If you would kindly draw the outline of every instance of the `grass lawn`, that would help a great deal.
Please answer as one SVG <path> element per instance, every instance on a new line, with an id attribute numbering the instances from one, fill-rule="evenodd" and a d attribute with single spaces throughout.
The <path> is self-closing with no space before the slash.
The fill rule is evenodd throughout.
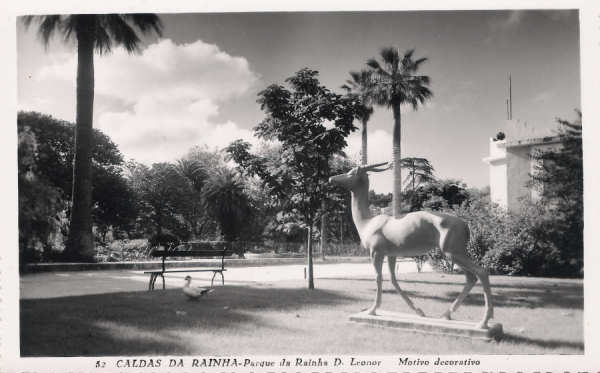
<path id="1" fill-rule="evenodd" d="M 494 322 L 502 322 L 506 336 L 501 342 L 489 342 L 460 338 L 428 335 L 389 329 L 375 328 L 348 322 L 346 317 L 370 305 L 375 291 L 374 279 L 316 279 L 316 290 L 308 291 L 300 281 L 252 286 L 221 286 L 198 302 L 188 302 L 179 289 L 117 293 L 43 299 L 21 300 L 21 356 L 80 356 L 169 354 L 180 355 L 196 354 L 213 355 L 266 354 L 405 354 L 583 354 L 583 281 L 527 278 L 491 277 L 496 308 Z M 429 316 L 439 316 L 461 290 L 464 276 L 433 273 L 399 275 L 400 284 Z M 456 314 L 455 319 L 478 321 L 483 313 L 483 298 L 481 286 L 477 285 Z M 382 309 L 404 312 L 408 310 L 389 282 L 385 280 Z"/>

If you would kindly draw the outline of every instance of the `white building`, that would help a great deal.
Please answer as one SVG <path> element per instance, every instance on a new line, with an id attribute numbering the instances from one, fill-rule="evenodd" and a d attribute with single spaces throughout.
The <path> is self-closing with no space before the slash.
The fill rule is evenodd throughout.
<path id="1" fill-rule="evenodd" d="M 505 139 L 501 140 L 490 139 L 489 145 L 490 153 L 483 161 L 489 164 L 490 180 L 490 196 L 492 201 L 512 211 L 518 210 L 522 200 L 527 199 L 535 200 L 538 196 L 538 192 L 528 184 L 531 179 L 530 175 L 535 171 L 535 161 L 533 157 L 537 152 L 555 149 L 560 146 L 560 138 L 555 135 L 544 135 L 535 132 L 535 128 L 528 127 L 526 123 L 513 120 L 507 121 Z"/>

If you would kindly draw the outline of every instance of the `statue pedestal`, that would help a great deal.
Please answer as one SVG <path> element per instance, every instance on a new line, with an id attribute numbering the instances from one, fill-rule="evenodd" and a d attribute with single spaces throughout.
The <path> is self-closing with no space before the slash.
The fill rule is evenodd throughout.
<path id="1" fill-rule="evenodd" d="M 471 322 L 422 317 L 413 314 L 399 313 L 381 310 L 377 310 L 377 316 L 368 315 L 364 312 L 354 314 L 349 317 L 350 321 L 371 326 L 395 328 L 408 331 L 414 332 L 461 337 L 465 337 L 473 339 L 490 340 L 497 340 L 501 339 L 503 332 L 502 324 L 490 324 L 488 329 L 479 329 L 475 327 L 476 323 Z"/>

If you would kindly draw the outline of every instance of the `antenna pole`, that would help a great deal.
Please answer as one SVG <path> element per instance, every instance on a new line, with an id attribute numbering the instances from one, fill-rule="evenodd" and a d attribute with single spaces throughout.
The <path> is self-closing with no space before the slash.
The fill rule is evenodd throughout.
<path id="1" fill-rule="evenodd" d="M 509 76 L 509 120 L 512 120 L 512 81 L 510 73 Z"/>

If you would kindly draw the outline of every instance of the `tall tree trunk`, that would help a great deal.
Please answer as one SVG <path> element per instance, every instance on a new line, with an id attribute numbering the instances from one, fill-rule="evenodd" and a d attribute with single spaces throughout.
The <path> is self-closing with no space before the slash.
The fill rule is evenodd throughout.
<path id="1" fill-rule="evenodd" d="M 322 259 L 325 260 L 325 249 L 327 241 L 327 223 L 328 215 L 327 213 L 323 213 L 321 220 L 320 241 L 320 250 Z M 326 203 L 325 198 L 322 202 L 322 207 L 323 211 L 326 211 L 327 204 Z"/>
<path id="2" fill-rule="evenodd" d="M 361 161 L 362 165 L 366 165 L 368 163 L 367 142 L 367 120 L 363 120 L 362 123 L 362 136 L 361 157 Z"/>
<path id="3" fill-rule="evenodd" d="M 307 238 L 307 252 L 308 284 L 308 289 L 314 289 L 313 268 L 313 248 L 312 244 L 313 230 L 313 224 L 312 219 L 309 224 Z"/>
<path id="4" fill-rule="evenodd" d="M 393 199 L 392 203 L 393 209 L 393 216 L 398 219 L 401 215 L 401 187 L 402 183 L 401 172 L 401 122 L 400 103 L 395 101 L 392 105 L 394 121 L 393 132 Z"/>
<path id="5" fill-rule="evenodd" d="M 94 51 L 93 26 L 90 21 L 89 27 L 82 32 L 78 32 L 78 57 L 76 97 L 77 95 L 76 112 L 75 148 L 75 155 L 73 163 L 72 206 L 70 220 L 70 231 L 67 246 L 67 257 L 71 259 L 84 260 L 93 260 L 94 250 L 91 209 L 92 205 L 92 165 L 91 160 L 92 152 L 94 85 L 94 68 L 93 55 Z"/>
<path id="6" fill-rule="evenodd" d="M 343 249 L 344 239 L 343 235 L 344 231 L 344 219 L 343 211 L 340 215 L 340 244 L 342 247 Z"/>

